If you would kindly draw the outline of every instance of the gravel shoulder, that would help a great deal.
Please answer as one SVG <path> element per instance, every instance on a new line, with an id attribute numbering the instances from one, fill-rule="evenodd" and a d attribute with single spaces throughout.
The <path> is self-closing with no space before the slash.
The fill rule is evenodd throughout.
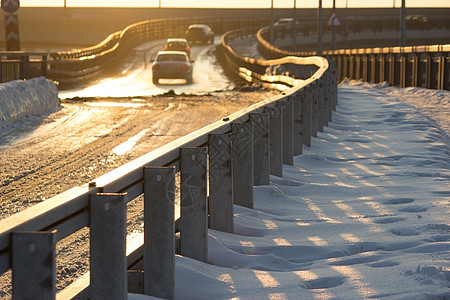
<path id="1" fill-rule="evenodd" d="M 241 90 L 209 94 L 202 96 L 178 95 L 167 94 L 162 96 L 131 98 L 80 99 L 63 101 L 60 109 L 42 117 L 32 117 L 18 124 L 0 130 L 0 218 L 3 219 L 30 206 L 50 198 L 73 187 L 82 185 L 124 164 L 176 139 L 216 121 L 252 104 L 279 94 L 275 91 L 257 88 L 249 88 Z M 88 230 L 86 229 L 57 243 L 57 290 L 62 289 L 88 270 Z M 128 204 L 129 233 L 143 231 L 138 222 L 142 217 L 142 199 L 138 198 Z M 7 272 L 0 279 L 0 299 L 7 299 L 11 298 L 11 272 Z"/>

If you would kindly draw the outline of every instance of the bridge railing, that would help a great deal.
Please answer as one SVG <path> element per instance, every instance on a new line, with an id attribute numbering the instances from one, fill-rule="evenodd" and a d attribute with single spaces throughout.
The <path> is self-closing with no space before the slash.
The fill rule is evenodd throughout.
<path id="1" fill-rule="evenodd" d="M 327 59 L 319 57 L 302 58 L 288 57 L 271 61 L 260 61 L 238 55 L 226 42 L 240 36 L 243 32 L 232 32 L 224 36 L 222 46 L 223 54 L 236 70 L 236 74 L 245 74 L 245 78 L 288 87 L 279 95 L 259 102 L 140 157 L 82 186 L 76 187 L 0 221 L 0 274 L 12 269 L 12 298 L 34 298 L 35 294 L 50 299 L 125 299 L 127 292 L 143 293 L 170 300 L 174 295 L 174 283 L 175 253 L 207 262 L 207 227 L 233 233 L 233 204 L 253 208 L 253 186 L 270 184 L 270 175 L 283 177 L 283 164 L 293 164 L 293 157 L 301 154 L 303 145 L 311 146 L 311 140 L 329 121 L 337 100 L 336 71 Z M 56 255 L 69 255 L 56 252 L 56 243 L 85 229 L 89 241 L 89 271 L 61 291 L 56 292 Z M 142 197 L 144 205 L 143 213 L 144 235 L 127 242 L 127 203 Z M 303 79 L 266 71 L 273 66 L 285 66 L 294 74 L 304 74 Z M 176 205 L 180 211 L 180 218 L 173 217 Z"/>
<path id="2" fill-rule="evenodd" d="M 47 76 L 47 53 L 26 52 L 22 51 L 5 51 L 0 53 L 0 82 L 5 82 L 18 79 L 25 79 L 35 77 L 43 76 Z"/>
<path id="3" fill-rule="evenodd" d="M 331 60 L 336 64 L 338 82 L 347 79 L 353 79 L 366 81 L 372 83 L 388 82 L 390 85 L 402 87 L 421 87 L 429 89 L 435 89 L 450 90 L 450 45 L 433 45 L 431 46 L 387 47 L 376 48 L 348 49 L 325 51 L 321 55 Z M 257 33 L 258 47 L 263 56 L 269 58 L 275 58 L 287 56 L 308 56 L 315 55 L 315 52 L 294 52 L 281 49 L 269 43 L 270 27 L 261 28 Z"/>

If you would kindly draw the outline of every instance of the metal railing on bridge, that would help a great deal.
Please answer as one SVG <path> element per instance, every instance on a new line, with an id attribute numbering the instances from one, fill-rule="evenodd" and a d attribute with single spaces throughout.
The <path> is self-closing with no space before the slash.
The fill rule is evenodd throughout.
<path id="1" fill-rule="evenodd" d="M 18 51 L 5 51 L 0 53 L 0 82 L 5 82 L 18 79 L 24 79 L 42 76 L 47 77 L 47 67 L 48 57 L 47 53 L 30 52 Z"/>
<path id="2" fill-rule="evenodd" d="M 347 79 L 352 79 L 361 80 L 372 83 L 388 82 L 390 85 L 402 87 L 421 87 L 429 89 L 437 89 L 450 90 L 450 45 L 435 45 L 429 46 L 390 47 L 355 49 L 347 49 L 323 51 L 322 55 L 334 61 L 337 67 L 338 77 L 338 82 Z M 281 49 L 269 43 L 270 31 L 270 27 L 265 27 L 257 31 L 258 47 L 263 56 L 272 59 L 287 56 L 299 56 L 301 57 L 315 55 L 317 52 L 303 52 L 305 51 L 294 52 Z"/>

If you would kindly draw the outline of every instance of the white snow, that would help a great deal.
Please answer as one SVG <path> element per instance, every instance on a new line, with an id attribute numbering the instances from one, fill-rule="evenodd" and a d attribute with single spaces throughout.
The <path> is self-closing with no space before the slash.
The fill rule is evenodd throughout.
<path id="1" fill-rule="evenodd" d="M 19 121 L 27 116 L 39 114 L 58 107 L 61 105 L 58 96 L 58 89 L 56 83 L 43 77 L 39 77 L 26 80 L 16 80 L 4 83 L 0 83 L 0 128 L 12 123 Z"/>
<path id="2" fill-rule="evenodd" d="M 255 209 L 235 206 L 235 230 L 233 234 L 209 230 L 208 264 L 176 255 L 176 299 L 409 299 L 450 299 L 450 145 L 448 135 L 412 106 L 400 100 L 401 95 L 391 96 L 397 89 L 354 82 L 347 82 L 339 86 L 339 103 L 332 122 L 312 142 L 311 148 L 304 147 L 304 154 L 296 157 L 294 166 L 285 165 L 283 178 L 272 176 L 270 185 L 254 187 Z M 450 93 L 446 91 L 437 92 L 416 89 L 403 93 L 406 97 L 418 93 L 429 101 L 439 101 L 448 112 Z M 129 294 L 129 299 L 157 299 L 149 296 Z"/>
<path id="3" fill-rule="evenodd" d="M 233 234 L 209 230 L 208 264 L 176 255 L 176 299 L 439 299 L 450 299 L 450 143 L 447 130 L 443 130 L 432 120 L 414 107 L 401 101 L 401 97 L 417 97 L 417 104 L 428 107 L 431 115 L 441 113 L 447 116 L 450 109 L 450 93 L 446 91 L 433 91 L 421 89 L 403 89 L 347 81 L 339 86 L 339 103 L 331 121 L 312 143 L 311 148 L 304 147 L 304 154 L 296 157 L 294 166 L 285 165 L 283 178 L 272 176 L 270 185 L 254 187 L 255 208 L 251 209 L 235 206 L 235 230 Z M 59 105 L 55 83 L 41 78 L 0 84 L 0 126 L 29 114 L 37 113 Z M 156 299 L 149 296 L 130 294 L 129 299 Z M 444 118 L 442 122 L 449 124 L 449 119 Z"/>

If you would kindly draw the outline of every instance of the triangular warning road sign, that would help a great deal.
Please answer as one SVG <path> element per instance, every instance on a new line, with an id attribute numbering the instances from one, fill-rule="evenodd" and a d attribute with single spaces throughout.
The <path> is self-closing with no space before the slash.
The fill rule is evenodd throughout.
<path id="1" fill-rule="evenodd" d="M 337 14 L 335 10 L 332 10 L 332 11 L 328 19 L 327 24 L 329 26 L 334 26 L 338 27 L 342 25 L 342 23 Z"/>

